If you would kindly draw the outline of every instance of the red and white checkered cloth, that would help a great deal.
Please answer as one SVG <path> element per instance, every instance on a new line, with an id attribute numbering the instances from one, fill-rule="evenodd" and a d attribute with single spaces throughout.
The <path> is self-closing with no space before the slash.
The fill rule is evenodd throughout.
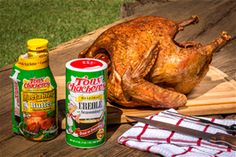
<path id="1" fill-rule="evenodd" d="M 159 154 L 169 157 L 181 156 L 188 157 L 236 157 L 236 152 L 230 148 L 224 145 L 219 145 L 194 137 L 162 129 L 155 127 L 139 122 L 132 127 L 132 128 L 128 130 L 118 138 L 118 143 L 122 144 L 129 147 L 138 149 L 143 151 L 147 151 L 152 153 Z M 207 124 L 202 124 L 190 121 L 180 117 L 172 116 L 163 113 L 164 111 L 158 114 L 147 117 L 148 119 L 161 121 L 179 126 L 181 126 L 197 130 L 214 134 L 214 133 L 219 132 L 227 134 L 224 130 L 219 128 L 213 127 Z M 226 125 L 236 124 L 236 120 L 223 120 L 211 118 L 204 118 L 214 122 Z M 173 112 L 177 112 L 175 109 L 169 109 Z"/>

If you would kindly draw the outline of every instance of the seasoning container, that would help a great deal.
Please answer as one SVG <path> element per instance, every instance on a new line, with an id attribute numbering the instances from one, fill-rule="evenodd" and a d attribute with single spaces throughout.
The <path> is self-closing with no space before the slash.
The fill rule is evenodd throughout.
<path id="1" fill-rule="evenodd" d="M 17 134 L 21 134 L 28 139 L 36 141 L 42 141 L 49 140 L 53 138 L 57 135 L 58 129 L 57 105 L 56 92 L 57 86 L 54 78 L 49 66 L 48 44 L 48 40 L 39 38 L 28 40 L 27 45 L 28 49 L 28 53 L 19 56 L 17 63 L 13 65 L 12 74 L 10 77 L 13 81 L 13 88 L 12 111 L 12 128 L 13 132 Z"/>
<path id="2" fill-rule="evenodd" d="M 66 142 L 70 145 L 74 147 L 83 148 L 89 148 L 98 147 L 106 141 L 106 114 L 107 116 L 106 107 L 106 93 L 107 71 L 107 64 L 100 60 L 88 58 L 78 59 L 72 60 L 66 63 Z"/>

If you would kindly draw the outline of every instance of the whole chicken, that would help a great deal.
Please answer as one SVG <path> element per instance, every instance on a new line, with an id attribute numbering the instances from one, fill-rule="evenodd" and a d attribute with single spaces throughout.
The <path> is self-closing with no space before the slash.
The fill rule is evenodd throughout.
<path id="1" fill-rule="evenodd" d="M 79 53 L 79 57 L 94 58 L 100 59 L 108 63 L 108 70 L 109 74 L 108 79 L 108 101 L 117 103 L 120 105 L 128 107 L 149 106 L 156 108 L 177 108 L 186 104 L 187 100 L 185 94 L 189 93 L 201 80 L 206 74 L 212 59 L 213 52 L 232 38 L 226 32 L 222 32 L 219 37 L 207 45 L 204 46 L 199 43 L 192 41 L 181 43 L 177 43 L 174 39 L 177 33 L 183 30 L 185 26 L 197 23 L 198 21 L 198 16 L 193 16 L 180 22 L 172 21 L 161 17 L 153 16 L 142 16 L 114 26 L 110 28 L 101 34 L 90 47 Z"/>

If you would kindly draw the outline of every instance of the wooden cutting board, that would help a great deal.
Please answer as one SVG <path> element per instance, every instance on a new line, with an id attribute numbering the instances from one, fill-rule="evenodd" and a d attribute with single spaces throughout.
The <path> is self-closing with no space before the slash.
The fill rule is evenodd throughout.
<path id="1" fill-rule="evenodd" d="M 210 69 L 205 77 L 198 86 L 196 86 L 192 92 L 188 96 L 188 101 L 185 107 L 182 107 L 178 109 L 179 112 L 184 114 L 191 115 L 204 115 L 217 114 L 236 113 L 236 81 L 230 78 L 224 73 L 218 69 L 214 67 L 210 66 Z M 120 106 L 116 106 L 108 103 L 108 124 L 124 123 L 128 122 L 125 115 L 132 115 L 136 116 L 143 117 L 162 111 L 163 110 L 153 109 L 152 108 L 146 109 L 142 108 L 134 109 L 125 108 Z M 65 101 L 65 76 L 56 76 L 55 78 L 57 82 L 58 86 L 58 91 L 59 107 L 62 123 L 62 128 L 65 128 L 64 112 L 65 104 L 64 99 Z"/>

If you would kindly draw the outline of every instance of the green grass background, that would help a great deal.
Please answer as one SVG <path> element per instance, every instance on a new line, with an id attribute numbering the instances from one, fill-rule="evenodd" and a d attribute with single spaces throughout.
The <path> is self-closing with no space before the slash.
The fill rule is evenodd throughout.
<path id="1" fill-rule="evenodd" d="M 27 52 L 26 45 L 26 41 L 29 39 L 39 37 L 49 39 L 49 49 L 59 44 L 80 36 L 95 29 L 113 22 L 120 18 L 120 6 L 128 0 L 121 0 L 0 0 L 0 67 L 5 65 L 14 63 L 20 54 Z"/>

